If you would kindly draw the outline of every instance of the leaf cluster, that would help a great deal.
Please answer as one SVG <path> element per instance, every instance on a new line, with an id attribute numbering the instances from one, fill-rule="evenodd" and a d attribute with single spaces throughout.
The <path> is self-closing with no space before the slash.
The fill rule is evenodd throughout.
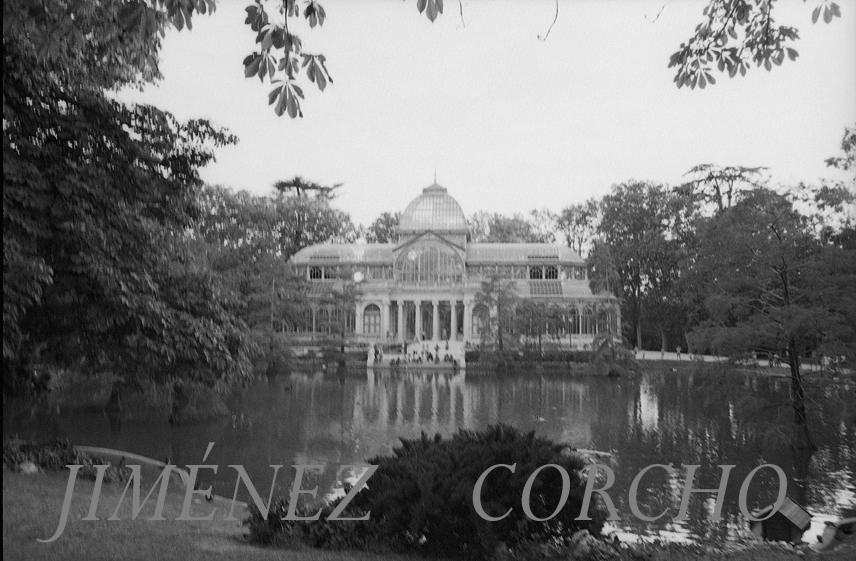
<path id="1" fill-rule="evenodd" d="M 791 45 L 799 39 L 799 30 L 790 26 L 777 26 L 773 18 L 774 0 L 711 0 L 702 12 L 706 19 L 696 26 L 694 34 L 671 55 L 668 66 L 676 68 L 675 83 L 679 89 L 685 85 L 692 89 L 697 86 L 703 89 L 716 81 L 712 74 L 714 67 L 720 72 L 727 72 L 731 79 L 738 74 L 744 76 L 753 63 L 770 71 L 774 65 L 780 66 L 786 57 L 792 61 L 797 59 L 798 53 Z M 822 13 L 825 24 L 830 22 L 841 15 L 839 6 L 830 0 L 820 0 L 812 13 L 812 23 L 816 23 Z"/>

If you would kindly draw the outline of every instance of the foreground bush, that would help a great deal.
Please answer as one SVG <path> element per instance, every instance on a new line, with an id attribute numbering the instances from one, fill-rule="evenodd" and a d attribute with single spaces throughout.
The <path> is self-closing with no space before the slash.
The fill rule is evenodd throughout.
<path id="1" fill-rule="evenodd" d="M 320 520 L 307 522 L 281 520 L 288 510 L 287 500 L 277 501 L 265 522 L 255 507 L 246 523 L 252 540 L 264 543 L 297 544 L 329 548 L 384 548 L 445 556 L 484 559 L 491 557 L 498 547 L 513 547 L 532 541 L 563 542 L 580 529 L 599 535 L 605 516 L 594 497 L 588 515 L 594 520 L 578 522 L 584 489 L 579 472 L 586 464 L 580 457 L 569 454 L 563 446 L 530 433 L 525 434 L 508 425 L 497 425 L 480 432 L 461 431 L 450 439 L 428 438 L 424 433 L 420 439 L 406 440 L 389 455 L 370 459 L 368 463 L 379 466 L 368 484 L 354 499 L 343 516 L 358 517 L 370 511 L 370 520 L 363 522 L 326 521 L 326 516 L 339 502 L 326 506 Z M 532 521 L 524 514 L 521 499 L 526 481 L 536 469 L 547 464 L 561 465 L 570 475 L 570 493 L 566 504 L 556 516 L 545 522 Z M 533 515 L 543 519 L 553 513 L 562 494 L 562 477 L 555 468 L 547 468 L 540 472 L 532 488 L 530 502 Z M 482 487 L 482 505 L 489 516 L 500 516 L 511 508 L 511 513 L 500 522 L 487 522 L 478 515 L 473 504 L 473 488 L 480 475 L 495 464 L 516 464 L 515 474 L 502 467 L 491 472 Z M 313 513 L 318 509 L 304 504 L 298 511 Z"/>
<path id="2" fill-rule="evenodd" d="M 26 462 L 31 462 L 40 469 L 47 471 L 58 471 L 65 470 L 67 465 L 83 465 L 78 474 L 81 479 L 95 480 L 97 473 L 95 466 L 100 465 L 111 466 L 105 471 L 104 482 L 126 481 L 130 475 L 130 469 L 123 465 L 115 466 L 105 459 L 87 454 L 76 449 L 65 439 L 58 439 L 48 443 L 38 443 L 30 441 L 16 440 L 4 437 L 3 442 L 3 454 L 4 468 L 17 469 Z"/>

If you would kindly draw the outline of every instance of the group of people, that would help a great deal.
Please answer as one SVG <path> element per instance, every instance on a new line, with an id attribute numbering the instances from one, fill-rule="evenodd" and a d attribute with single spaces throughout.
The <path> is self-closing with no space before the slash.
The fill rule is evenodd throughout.
<path id="1" fill-rule="evenodd" d="M 403 356 L 390 359 L 389 365 L 396 366 L 403 364 L 438 364 L 442 361 L 444 363 L 449 363 L 456 367 L 458 366 L 457 361 L 452 354 L 447 352 L 441 357 L 439 344 L 435 345 L 433 354 L 427 344 L 423 344 L 420 350 L 414 349 L 408 353 L 408 346 L 405 342 Z M 380 361 L 376 349 L 375 362 Z M 445 351 L 449 350 L 448 340 L 445 344 Z"/>
<path id="2" fill-rule="evenodd" d="M 425 353 L 418 353 L 414 350 L 412 354 L 410 354 L 395 358 L 390 360 L 390 365 L 411 364 L 423 364 L 423 362 L 429 364 L 433 363 L 438 365 L 441 361 L 441 358 L 439 354 L 432 354 L 430 351 Z M 451 354 L 445 353 L 442 358 L 442 362 L 457 365 L 457 362 Z"/>

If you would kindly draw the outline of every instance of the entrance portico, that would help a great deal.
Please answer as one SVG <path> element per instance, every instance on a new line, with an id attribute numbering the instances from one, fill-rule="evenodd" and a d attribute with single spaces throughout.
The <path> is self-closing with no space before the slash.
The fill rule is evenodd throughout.
<path id="1" fill-rule="evenodd" d="M 400 296 L 391 296 L 391 305 L 388 312 L 388 321 L 395 329 L 388 331 L 394 341 L 400 343 L 414 341 L 463 341 L 466 337 L 463 327 L 465 323 L 460 316 L 468 313 L 462 297 L 453 295 L 438 296 L 426 293 L 415 298 L 411 296 L 406 299 Z"/>

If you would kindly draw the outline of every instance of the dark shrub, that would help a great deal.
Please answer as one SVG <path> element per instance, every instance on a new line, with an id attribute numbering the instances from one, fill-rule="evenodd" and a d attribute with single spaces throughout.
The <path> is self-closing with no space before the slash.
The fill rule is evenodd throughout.
<path id="1" fill-rule="evenodd" d="M 115 466 L 102 458 L 95 456 L 91 456 L 74 448 L 67 439 L 57 439 L 48 443 L 38 443 L 30 441 L 16 440 L 4 437 L 3 442 L 3 448 L 4 466 L 13 469 L 23 462 L 29 461 L 45 471 L 58 471 L 66 469 L 66 465 L 83 465 L 78 474 L 81 479 L 95 480 L 97 472 L 95 465 L 106 465 L 111 466 L 105 471 L 104 482 L 109 483 L 116 481 L 126 481 L 130 475 L 130 469 L 124 466 Z"/>
<path id="2" fill-rule="evenodd" d="M 481 432 L 461 431 L 450 440 L 430 439 L 424 434 L 421 439 L 402 440 L 402 446 L 393 450 L 393 455 L 373 458 L 368 463 L 380 466 L 370 481 L 368 490 L 360 493 L 353 503 L 363 512 L 371 512 L 371 517 L 384 541 L 427 552 L 445 555 L 485 557 L 492 553 L 500 539 L 512 547 L 523 541 L 568 538 L 575 530 L 586 529 L 598 535 L 605 519 L 596 508 L 590 514 L 592 521 L 575 521 L 580 513 L 584 487 L 578 474 L 585 464 L 582 458 L 566 453 L 563 446 L 530 433 L 525 434 L 508 425 L 496 425 Z M 521 505 L 523 489 L 528 478 L 536 469 L 547 464 L 561 465 L 570 475 L 571 489 L 567 503 L 558 515 L 545 522 L 536 522 L 525 515 Z M 531 492 L 532 513 L 541 518 L 549 516 L 557 506 L 562 488 L 562 477 L 555 468 L 547 468 L 540 472 Z M 482 487 L 482 505 L 489 516 L 500 516 L 511 508 L 511 513 L 499 522 L 487 522 L 476 513 L 473 503 L 473 487 L 481 474 L 495 464 L 516 464 L 515 473 L 501 467 L 491 472 Z"/>
<path id="3" fill-rule="evenodd" d="M 370 521 L 345 523 L 320 521 L 312 522 L 291 522 L 278 519 L 288 511 L 286 501 L 280 501 L 266 523 L 254 508 L 248 523 L 253 539 L 269 543 L 295 541 L 317 547 L 345 547 L 378 545 L 395 550 L 477 559 L 489 558 L 502 540 L 509 547 L 534 540 L 566 540 L 577 530 L 586 529 L 596 536 L 601 532 L 605 515 L 594 496 L 588 515 L 594 520 L 578 522 L 585 485 L 578 472 L 586 465 L 580 457 L 570 454 L 564 446 L 530 433 L 525 434 L 507 425 L 497 425 L 480 432 L 461 431 L 449 439 L 423 437 L 404 441 L 389 455 L 370 459 L 368 463 L 379 466 L 365 488 L 356 497 L 343 516 L 354 517 L 370 512 Z M 539 522 L 527 518 L 521 505 L 523 489 L 528 478 L 536 469 L 547 464 L 561 465 L 570 476 L 570 493 L 564 508 L 549 521 Z M 549 516 L 556 509 L 562 490 L 562 477 L 555 468 L 546 468 L 540 472 L 532 488 L 530 501 L 533 514 L 541 519 Z M 487 515 L 500 516 L 512 508 L 511 514 L 497 522 L 487 522 L 478 515 L 473 505 L 473 488 L 480 475 L 495 464 L 516 464 L 515 473 L 503 468 L 493 470 L 482 485 L 481 502 Z"/>

